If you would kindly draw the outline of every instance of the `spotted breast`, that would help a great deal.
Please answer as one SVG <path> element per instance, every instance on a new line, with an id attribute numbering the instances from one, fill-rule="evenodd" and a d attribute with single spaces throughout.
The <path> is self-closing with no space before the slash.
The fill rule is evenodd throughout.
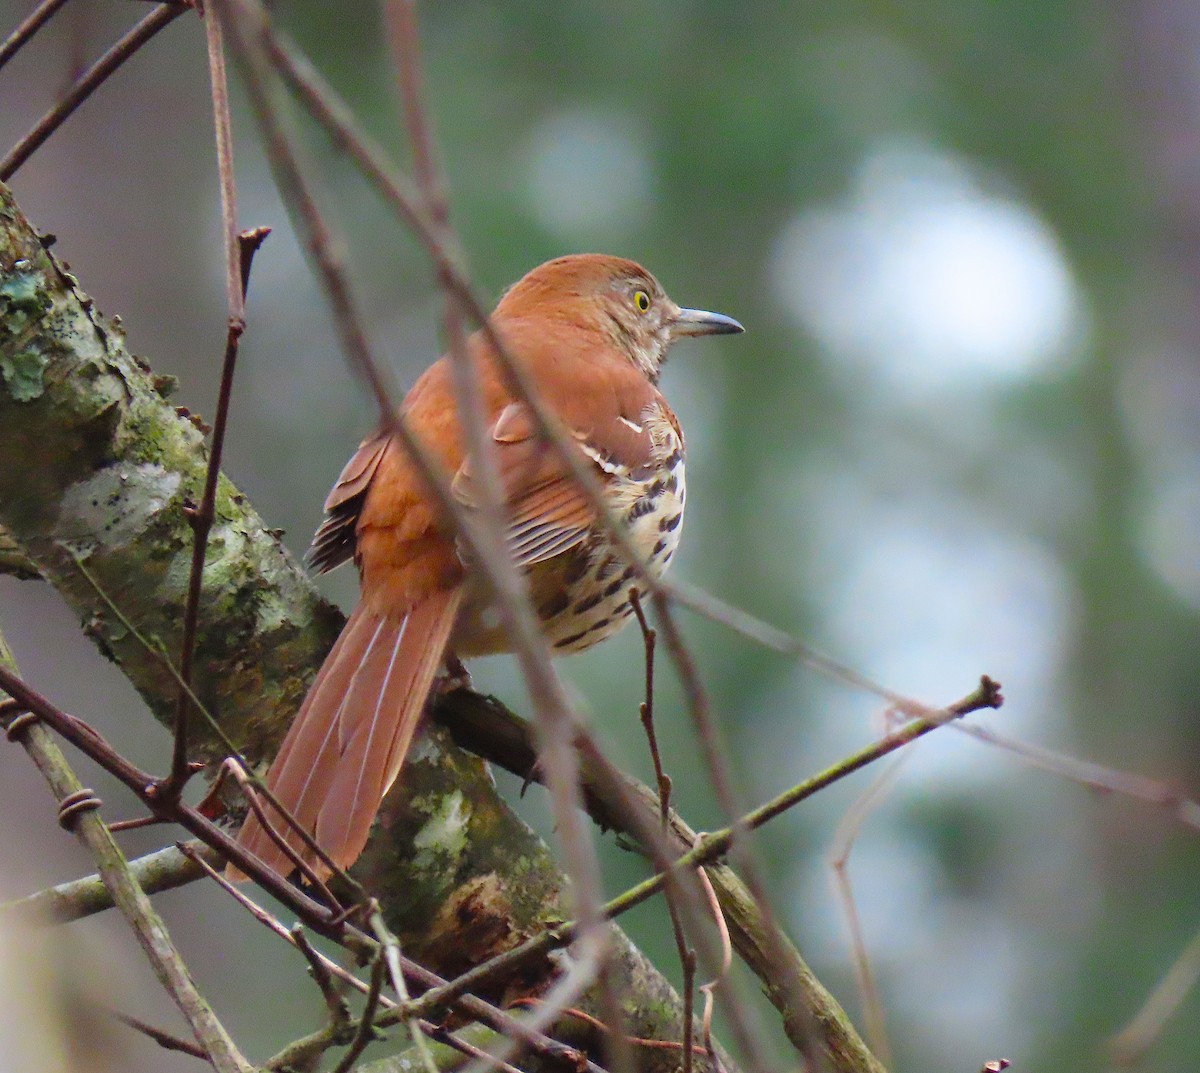
<path id="1" fill-rule="evenodd" d="M 626 527 L 632 543 L 656 578 L 665 571 L 680 541 L 686 493 L 683 437 L 673 413 L 658 405 L 643 414 L 643 426 L 653 442 L 651 463 L 634 471 L 622 470 L 599 458 L 594 459 L 615 478 L 609 486 L 609 505 L 614 514 Z M 579 652 L 615 633 L 633 612 L 628 596 L 636 573 L 611 546 L 603 529 L 597 526 L 564 565 L 564 583 L 553 597 L 536 605 L 551 646 L 558 652 Z M 541 581 L 534 576 L 532 585 L 536 600 Z"/>
<path id="2" fill-rule="evenodd" d="M 566 552 L 536 563 L 527 570 L 531 596 L 552 650 L 562 654 L 582 651 L 616 633 L 633 614 L 628 594 L 635 583 L 635 571 L 611 545 L 605 527 L 595 524 L 583 540 Z M 649 458 L 635 468 L 618 462 L 583 442 L 582 448 L 607 476 L 606 500 L 614 518 L 624 526 L 632 544 L 655 577 L 663 575 L 680 541 L 686 495 L 683 434 L 674 414 L 660 396 L 641 413 L 640 422 L 628 421 L 631 431 L 650 437 Z M 452 643 L 464 657 L 505 651 L 508 647 L 494 610 L 468 598 Z"/>

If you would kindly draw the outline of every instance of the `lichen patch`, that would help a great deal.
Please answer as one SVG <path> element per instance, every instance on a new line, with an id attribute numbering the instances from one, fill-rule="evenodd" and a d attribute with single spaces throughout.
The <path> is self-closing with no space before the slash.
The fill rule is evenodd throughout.
<path id="1" fill-rule="evenodd" d="M 439 806 L 413 838 L 414 853 L 414 865 L 418 872 L 432 872 L 441 868 L 444 859 L 457 860 L 467 847 L 469 830 L 470 810 L 461 791 L 455 790 L 443 798 Z"/>
<path id="2" fill-rule="evenodd" d="M 114 549 L 135 541 L 176 496 L 181 480 L 180 475 L 153 464 L 128 465 L 118 463 L 100 471 L 90 478 L 71 487 L 63 496 L 54 534 L 55 539 L 82 548 L 100 546 Z"/>

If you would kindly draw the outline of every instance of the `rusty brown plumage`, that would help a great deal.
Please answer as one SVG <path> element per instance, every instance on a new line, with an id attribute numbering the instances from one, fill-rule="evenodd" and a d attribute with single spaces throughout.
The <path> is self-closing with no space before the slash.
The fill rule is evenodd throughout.
<path id="1" fill-rule="evenodd" d="M 340 866 L 347 867 L 359 856 L 382 798 L 400 771 L 438 668 L 449 652 L 462 657 L 507 650 L 507 643 L 459 551 L 451 529 L 401 447 L 385 432 L 366 439 L 344 470 L 325 503 L 326 518 L 315 536 L 309 559 L 322 572 L 353 558 L 361 576 L 361 599 L 314 682 L 267 776 L 270 789 Z M 542 400 L 560 419 L 603 482 L 606 503 L 624 523 L 653 570 L 664 570 L 677 544 L 685 499 L 682 431 L 656 384 L 666 350 L 680 336 L 741 331 L 727 316 L 677 307 L 648 272 L 633 262 L 603 255 L 578 255 L 549 262 L 530 272 L 504 295 L 490 320 L 508 351 L 527 370 Z M 627 567 L 608 548 L 591 506 L 557 453 L 543 441 L 528 406 L 510 393 L 486 338 L 478 332 L 469 341 L 508 510 L 508 547 L 529 578 L 531 594 L 551 646 L 561 652 L 581 650 L 612 634 L 629 616 Z M 420 377 L 400 407 L 407 422 L 453 480 L 453 495 L 470 507 L 479 496 L 459 421 L 450 368 L 443 357 Z M 292 870 L 286 857 L 251 815 L 238 837 L 244 846 L 278 871 Z M 294 832 L 288 843 L 311 862 Z"/>

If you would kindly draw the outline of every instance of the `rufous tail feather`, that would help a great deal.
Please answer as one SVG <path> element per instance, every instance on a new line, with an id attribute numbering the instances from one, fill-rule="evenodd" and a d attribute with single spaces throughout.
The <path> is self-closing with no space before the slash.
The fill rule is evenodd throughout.
<path id="1" fill-rule="evenodd" d="M 419 721 L 433 680 L 443 656 L 461 596 L 460 588 L 437 591 L 400 618 L 382 615 L 360 604 L 351 616 L 317 676 L 296 717 L 267 776 L 267 786 L 340 868 L 347 868 L 359 857 L 383 798 L 400 771 Z M 295 867 L 251 813 L 237 836 L 240 844 L 283 875 Z M 264 802 L 266 813 L 291 847 L 323 877 L 329 871 L 303 843 L 298 834 Z M 243 879 L 242 873 L 231 865 L 226 872 L 233 879 Z"/>

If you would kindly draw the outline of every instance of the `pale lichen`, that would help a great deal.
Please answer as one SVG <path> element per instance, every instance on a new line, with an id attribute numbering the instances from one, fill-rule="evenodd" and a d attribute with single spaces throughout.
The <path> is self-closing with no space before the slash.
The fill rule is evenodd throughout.
<path id="1" fill-rule="evenodd" d="M 115 549 L 131 544 L 143 534 L 175 497 L 180 484 L 180 475 L 153 464 L 132 465 L 116 462 L 66 490 L 62 497 L 54 537 L 79 548 L 89 545 Z"/>
<path id="2" fill-rule="evenodd" d="M 461 792 L 456 790 L 439 799 L 437 807 L 413 838 L 413 867 L 419 873 L 431 874 L 444 870 L 445 861 L 456 862 L 467 848 L 471 813 Z"/>

